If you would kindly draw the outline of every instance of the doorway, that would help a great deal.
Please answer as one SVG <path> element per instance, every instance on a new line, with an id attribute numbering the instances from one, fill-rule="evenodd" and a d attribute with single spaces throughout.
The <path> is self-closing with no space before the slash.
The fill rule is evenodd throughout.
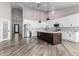
<path id="1" fill-rule="evenodd" d="M 14 33 L 19 33 L 19 24 L 14 24 Z"/>
<path id="2" fill-rule="evenodd" d="M 23 11 L 22 7 L 18 6 L 16 7 L 12 7 L 12 18 L 11 22 L 12 26 L 12 40 L 21 39 L 22 39 L 22 38 L 23 30 L 22 32 L 23 28 L 22 30 L 23 22 Z"/>

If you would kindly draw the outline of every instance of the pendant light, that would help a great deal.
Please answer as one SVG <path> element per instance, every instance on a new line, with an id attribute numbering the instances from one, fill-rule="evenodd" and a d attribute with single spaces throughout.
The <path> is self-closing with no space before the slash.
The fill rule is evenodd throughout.
<path id="1" fill-rule="evenodd" d="M 49 15 L 49 9 L 50 5 L 49 7 L 49 2 L 46 2 L 47 6 L 47 11 L 48 15 L 46 19 L 47 21 L 50 20 Z"/>
<path id="2" fill-rule="evenodd" d="M 40 8 L 40 2 L 37 2 L 37 7 L 39 9 Z M 38 21 L 38 23 L 41 23 L 41 20 Z M 41 14 L 39 13 L 39 14 Z M 41 16 L 39 15 L 39 16 Z M 40 18 L 40 17 L 39 17 Z"/>

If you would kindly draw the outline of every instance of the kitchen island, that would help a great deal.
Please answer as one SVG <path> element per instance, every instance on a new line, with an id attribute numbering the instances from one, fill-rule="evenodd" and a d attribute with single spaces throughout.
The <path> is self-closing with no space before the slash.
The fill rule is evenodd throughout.
<path id="1" fill-rule="evenodd" d="M 37 38 L 45 41 L 53 45 L 59 44 L 62 43 L 62 36 L 61 32 L 37 32 Z"/>

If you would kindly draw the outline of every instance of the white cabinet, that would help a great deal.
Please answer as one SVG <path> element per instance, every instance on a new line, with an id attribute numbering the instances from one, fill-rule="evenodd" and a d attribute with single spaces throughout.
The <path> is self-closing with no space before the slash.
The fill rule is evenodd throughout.
<path id="1" fill-rule="evenodd" d="M 77 42 L 77 37 L 76 39 L 77 35 L 76 37 L 77 33 L 78 32 L 62 32 L 62 39 L 65 40 L 72 41 L 73 42 Z"/>
<path id="2" fill-rule="evenodd" d="M 76 23 L 78 19 L 77 18 L 79 15 L 76 14 L 72 15 L 66 16 L 62 18 L 60 18 L 58 22 L 62 23 L 60 24 L 64 26 L 62 27 L 71 27 L 76 26 L 77 23 Z"/>
<path id="3" fill-rule="evenodd" d="M 67 40 L 68 38 L 67 32 L 62 32 L 62 38 L 63 40 Z"/>
<path id="4" fill-rule="evenodd" d="M 79 32 L 76 32 L 76 40 L 77 38 L 76 42 L 79 42 Z"/>
<path id="5" fill-rule="evenodd" d="M 53 26 L 55 23 L 59 23 L 60 25 L 60 27 L 79 27 L 79 14 L 74 14 L 72 15 L 66 16 L 56 19 L 52 20 L 48 20 L 47 23 L 50 27 L 51 23 Z"/>
<path id="6" fill-rule="evenodd" d="M 65 40 L 70 40 L 71 38 L 71 36 L 69 32 L 63 32 L 62 35 L 62 39 Z"/>

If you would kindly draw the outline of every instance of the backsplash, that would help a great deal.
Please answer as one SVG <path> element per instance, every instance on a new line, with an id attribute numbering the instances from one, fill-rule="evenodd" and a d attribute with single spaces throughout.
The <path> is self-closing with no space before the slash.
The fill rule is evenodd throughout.
<path id="1" fill-rule="evenodd" d="M 79 31 L 79 27 L 61 27 L 61 31 L 66 31 L 77 32 Z"/>
<path id="2" fill-rule="evenodd" d="M 60 31 L 65 31 L 74 32 L 78 32 L 79 31 L 79 27 L 60 27 Z M 47 30 L 49 31 L 55 31 L 55 29 L 56 28 L 52 27 Z"/>

